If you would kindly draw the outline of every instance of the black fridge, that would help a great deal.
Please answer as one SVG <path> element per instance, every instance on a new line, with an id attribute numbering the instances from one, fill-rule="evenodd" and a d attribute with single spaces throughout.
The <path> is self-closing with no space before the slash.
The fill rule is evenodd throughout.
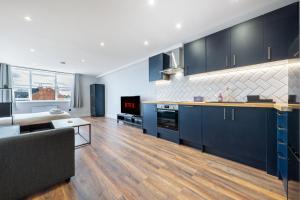
<path id="1" fill-rule="evenodd" d="M 103 84 L 91 84 L 90 87 L 90 98 L 91 116 L 96 117 L 104 117 L 105 115 L 105 85 Z"/>

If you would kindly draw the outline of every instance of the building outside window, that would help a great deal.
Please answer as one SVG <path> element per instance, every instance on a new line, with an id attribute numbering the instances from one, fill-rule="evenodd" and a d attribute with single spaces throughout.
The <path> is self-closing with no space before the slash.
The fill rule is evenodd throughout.
<path id="1" fill-rule="evenodd" d="M 72 89 L 74 80 L 74 75 L 72 74 L 46 71 L 42 70 L 29 69 L 17 67 L 13 67 L 12 70 L 13 92 L 15 100 L 18 101 L 43 101 L 48 100 L 46 101 L 64 100 L 69 101 L 71 98 Z"/>

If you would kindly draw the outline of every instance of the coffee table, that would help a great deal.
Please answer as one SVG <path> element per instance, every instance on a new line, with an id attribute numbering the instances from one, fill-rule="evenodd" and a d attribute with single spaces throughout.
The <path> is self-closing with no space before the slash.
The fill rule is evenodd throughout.
<path id="1" fill-rule="evenodd" d="M 67 118 L 69 119 L 52 120 L 53 127 L 56 129 L 61 128 L 65 128 L 70 127 L 77 128 L 78 133 L 75 133 L 75 135 L 79 135 L 85 142 L 86 143 L 82 143 L 79 145 L 75 145 L 75 148 L 79 148 L 83 146 L 91 144 L 91 123 L 82 119 L 78 118 Z M 88 126 L 89 128 L 89 138 L 87 139 L 80 133 L 79 128 L 83 126 Z"/>
<path id="2" fill-rule="evenodd" d="M 9 137 L 20 135 L 20 126 L 18 125 L 13 125 L 9 126 L 0 126 L 0 138 L 4 138 Z"/>

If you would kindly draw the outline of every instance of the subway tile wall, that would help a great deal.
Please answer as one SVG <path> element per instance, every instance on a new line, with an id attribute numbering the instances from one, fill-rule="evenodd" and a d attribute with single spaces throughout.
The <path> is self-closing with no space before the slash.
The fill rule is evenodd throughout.
<path id="1" fill-rule="evenodd" d="M 293 63 L 295 64 L 291 64 L 288 70 L 289 84 L 288 82 L 289 88 L 289 95 L 296 95 L 297 97 L 297 102 L 300 102 L 300 63 Z"/>
<path id="2" fill-rule="evenodd" d="M 226 70 L 219 72 L 208 73 L 195 76 L 185 76 L 178 74 L 172 77 L 170 81 L 156 82 L 156 100 L 167 101 L 193 101 L 193 96 L 203 96 L 205 101 L 217 101 L 219 93 L 222 93 L 228 101 L 241 101 L 243 102 L 247 100 L 247 95 L 260 95 L 261 98 L 272 99 L 277 102 L 284 103 L 288 102 L 289 86 L 289 73 L 292 74 L 292 70 L 288 70 L 290 67 L 289 61 L 285 60 L 283 61 L 275 62 L 239 68 L 232 70 Z M 290 89 L 290 94 L 294 92 Z M 296 88 L 292 89 L 296 91 Z"/>

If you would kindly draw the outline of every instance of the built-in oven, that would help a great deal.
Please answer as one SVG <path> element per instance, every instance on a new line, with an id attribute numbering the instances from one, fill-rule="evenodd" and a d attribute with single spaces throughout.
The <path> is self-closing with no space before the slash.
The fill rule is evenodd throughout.
<path id="1" fill-rule="evenodd" d="M 178 105 L 170 104 L 157 104 L 157 127 L 160 128 L 168 129 L 174 131 L 178 131 Z"/>

